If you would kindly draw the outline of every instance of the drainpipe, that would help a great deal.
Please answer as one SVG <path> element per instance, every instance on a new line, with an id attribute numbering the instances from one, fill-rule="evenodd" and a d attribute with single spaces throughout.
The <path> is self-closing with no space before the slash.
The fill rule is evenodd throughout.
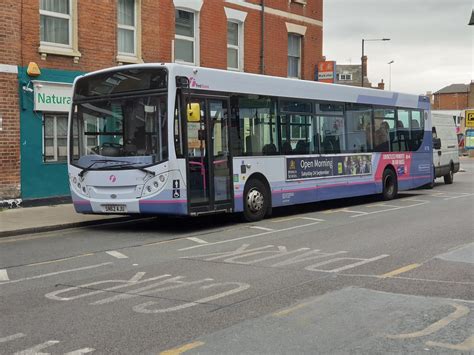
<path id="1" fill-rule="evenodd" d="M 265 14 L 264 16 L 265 8 L 265 1 L 261 0 L 261 44 L 260 63 L 260 72 L 261 74 L 265 74 L 265 70 L 264 51 L 264 42 L 265 38 L 264 34 L 265 22 Z"/>

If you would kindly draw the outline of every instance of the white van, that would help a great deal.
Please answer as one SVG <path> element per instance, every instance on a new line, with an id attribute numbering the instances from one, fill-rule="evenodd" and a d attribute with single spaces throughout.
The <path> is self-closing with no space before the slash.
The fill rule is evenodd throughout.
<path id="1" fill-rule="evenodd" d="M 444 177 L 444 182 L 447 184 L 452 184 L 453 182 L 454 173 L 459 172 L 460 165 L 458 151 L 458 142 L 455 122 L 452 115 L 432 112 L 432 119 L 433 125 L 432 129 L 433 135 L 433 159 L 435 178 Z"/>

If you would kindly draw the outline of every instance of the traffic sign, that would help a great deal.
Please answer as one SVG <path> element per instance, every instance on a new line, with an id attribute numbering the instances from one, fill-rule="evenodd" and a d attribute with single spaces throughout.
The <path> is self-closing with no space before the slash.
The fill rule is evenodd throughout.
<path id="1" fill-rule="evenodd" d="M 466 117 L 465 126 L 467 127 L 474 128 L 474 110 L 466 110 Z"/>

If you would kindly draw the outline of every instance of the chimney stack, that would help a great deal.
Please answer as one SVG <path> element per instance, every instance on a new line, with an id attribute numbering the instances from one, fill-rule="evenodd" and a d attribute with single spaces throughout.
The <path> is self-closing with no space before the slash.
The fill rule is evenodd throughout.
<path id="1" fill-rule="evenodd" d="M 381 90 L 384 90 L 385 86 L 385 84 L 383 80 L 382 78 L 380 84 L 379 82 L 377 88 Z"/>
<path id="2" fill-rule="evenodd" d="M 361 79 L 363 79 L 364 87 L 365 87 L 368 81 L 368 79 L 366 81 L 366 78 L 368 78 L 367 63 L 367 59 L 368 60 L 366 55 L 365 54 L 362 58 L 362 65 L 363 69 L 362 71 L 364 74 L 364 78 Z M 361 74 L 362 76 L 362 73 Z"/>

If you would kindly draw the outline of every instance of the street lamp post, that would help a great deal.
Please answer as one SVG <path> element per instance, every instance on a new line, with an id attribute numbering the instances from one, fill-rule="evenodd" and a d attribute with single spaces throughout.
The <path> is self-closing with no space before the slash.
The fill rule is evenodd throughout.
<path id="1" fill-rule="evenodd" d="M 388 62 L 389 68 L 389 91 L 391 91 L 391 64 L 395 63 L 394 62 L 394 60 L 390 60 L 392 61 Z"/>
<path id="2" fill-rule="evenodd" d="M 364 47 L 365 41 L 388 41 L 391 39 L 389 38 L 383 38 L 381 39 L 362 39 L 362 49 L 361 68 L 361 86 L 364 87 L 364 74 L 365 76 L 364 69 L 364 62 L 363 64 L 364 58 Z"/>

